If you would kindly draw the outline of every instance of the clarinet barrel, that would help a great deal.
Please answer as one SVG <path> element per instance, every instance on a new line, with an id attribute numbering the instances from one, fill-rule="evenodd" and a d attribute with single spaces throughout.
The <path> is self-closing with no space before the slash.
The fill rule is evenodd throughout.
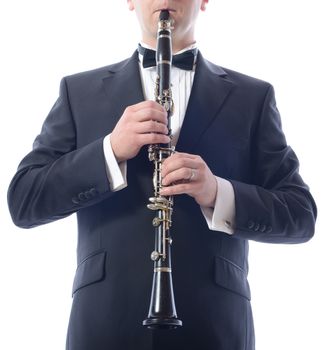
<path id="1" fill-rule="evenodd" d="M 172 239 L 170 233 L 170 229 L 172 222 L 171 218 L 173 209 L 173 196 L 166 197 L 159 194 L 162 187 L 161 169 L 163 161 L 174 152 L 171 142 L 167 144 L 155 144 L 149 146 L 149 159 L 154 165 L 153 186 L 154 184 L 154 197 L 149 198 L 150 203 L 146 206 L 155 212 L 155 216 L 152 222 L 155 230 L 155 249 L 150 256 L 154 263 L 154 272 L 151 297 L 148 316 L 143 322 L 143 325 L 152 329 L 172 329 L 182 326 L 182 321 L 177 318 L 172 279 L 171 254 L 171 249 Z M 170 78 L 172 59 L 172 49 L 171 38 L 172 22 L 168 10 L 161 11 L 158 27 L 156 59 L 157 63 L 157 78 L 155 90 L 156 101 L 162 105 L 166 110 L 168 114 L 168 124 L 169 134 L 171 137 L 171 125 L 170 118 L 173 112 L 173 103 L 172 99 Z"/>

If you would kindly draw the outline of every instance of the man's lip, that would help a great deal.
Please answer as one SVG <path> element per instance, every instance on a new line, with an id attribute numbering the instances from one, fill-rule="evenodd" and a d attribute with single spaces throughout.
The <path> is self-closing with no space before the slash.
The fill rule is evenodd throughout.
<path id="1" fill-rule="evenodd" d="M 175 12 L 175 10 L 174 9 L 166 8 L 161 8 L 163 9 L 159 9 L 154 12 L 161 12 L 163 10 L 168 10 L 170 12 Z"/>

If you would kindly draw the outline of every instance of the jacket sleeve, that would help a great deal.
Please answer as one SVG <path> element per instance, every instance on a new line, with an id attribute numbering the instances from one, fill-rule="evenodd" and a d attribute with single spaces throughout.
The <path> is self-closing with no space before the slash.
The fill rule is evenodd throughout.
<path id="1" fill-rule="evenodd" d="M 76 149 L 76 131 L 73 117 L 70 107 L 66 83 L 64 78 L 60 86 L 60 95 L 45 121 L 40 134 L 36 138 L 33 145 L 33 150 L 22 160 L 15 175 L 10 184 L 8 191 L 8 205 L 14 223 L 19 227 L 28 228 L 47 223 L 67 216 L 80 209 L 97 203 L 112 194 L 106 173 L 103 146 L 103 138 L 98 139 L 81 148 Z"/>
<path id="2" fill-rule="evenodd" d="M 256 127 L 252 145 L 253 149 L 253 184 L 248 184 L 231 180 L 235 193 L 235 202 L 236 212 L 234 237 L 249 239 L 261 242 L 278 243 L 300 243 L 308 240 L 314 235 L 314 227 L 317 214 L 316 206 L 307 186 L 299 175 L 299 162 L 293 150 L 287 144 L 282 130 L 280 116 L 275 103 L 274 88 L 270 86 L 267 93 Z"/>

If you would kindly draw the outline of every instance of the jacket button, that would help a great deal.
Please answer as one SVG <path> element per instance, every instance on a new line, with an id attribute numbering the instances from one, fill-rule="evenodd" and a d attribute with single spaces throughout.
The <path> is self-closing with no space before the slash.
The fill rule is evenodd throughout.
<path id="1" fill-rule="evenodd" d="M 89 192 L 91 196 L 91 197 L 95 197 L 98 193 L 98 192 L 95 188 L 91 188 Z"/>
<path id="2" fill-rule="evenodd" d="M 247 226 L 249 229 L 253 229 L 255 225 L 255 223 L 251 220 L 249 220 L 247 224 Z"/>
<path id="3" fill-rule="evenodd" d="M 266 230 L 266 224 L 265 226 L 264 224 L 260 226 L 260 232 L 265 232 Z"/>
<path id="4" fill-rule="evenodd" d="M 89 192 L 91 191 L 87 191 L 83 194 L 85 194 L 86 199 L 89 199 L 93 197 L 91 193 Z"/>
<path id="5" fill-rule="evenodd" d="M 79 193 L 78 197 L 80 201 L 84 201 L 86 198 L 85 193 L 81 192 L 82 193 Z"/>
<path id="6" fill-rule="evenodd" d="M 72 201 L 74 204 L 79 204 L 80 201 L 79 200 L 77 197 L 74 197 L 73 196 Z"/>

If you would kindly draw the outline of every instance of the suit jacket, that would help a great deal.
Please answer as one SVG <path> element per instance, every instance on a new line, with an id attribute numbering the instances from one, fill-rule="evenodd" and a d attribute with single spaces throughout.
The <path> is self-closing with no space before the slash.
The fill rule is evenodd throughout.
<path id="1" fill-rule="evenodd" d="M 148 160 L 146 146 L 127 165 L 127 188 L 111 193 L 106 171 L 102 143 L 105 136 L 112 131 L 125 108 L 144 99 L 139 73 L 137 51 L 131 58 L 116 64 L 64 78 L 61 83 L 60 94 L 34 143 L 33 150 L 22 161 L 8 191 L 8 201 L 13 220 L 20 227 L 28 228 L 62 218 L 76 212 L 78 219 L 78 265 L 73 285 L 73 301 L 67 339 L 67 350 L 148 350 L 152 349 L 225 350 L 254 349 L 254 331 L 250 300 L 250 289 L 247 281 L 248 267 L 248 240 L 275 243 L 298 243 L 307 241 L 313 236 L 316 208 L 307 186 L 298 174 L 298 160 L 291 148 L 286 144 L 271 84 L 211 64 L 199 53 L 193 86 L 184 122 L 177 146 L 178 151 L 198 154 L 204 159 L 214 174 L 231 181 L 235 192 L 236 217 L 233 236 L 209 230 L 199 207 L 191 197 L 184 195 L 175 197 L 172 232 L 173 236 L 172 257 L 174 288 L 178 316 L 183 322 L 183 327 L 169 331 L 152 331 L 143 327 L 142 322 L 147 316 L 151 290 L 153 267 L 149 257 L 154 245 L 152 221 L 153 213 L 145 207 L 152 193 L 152 165 Z"/>

